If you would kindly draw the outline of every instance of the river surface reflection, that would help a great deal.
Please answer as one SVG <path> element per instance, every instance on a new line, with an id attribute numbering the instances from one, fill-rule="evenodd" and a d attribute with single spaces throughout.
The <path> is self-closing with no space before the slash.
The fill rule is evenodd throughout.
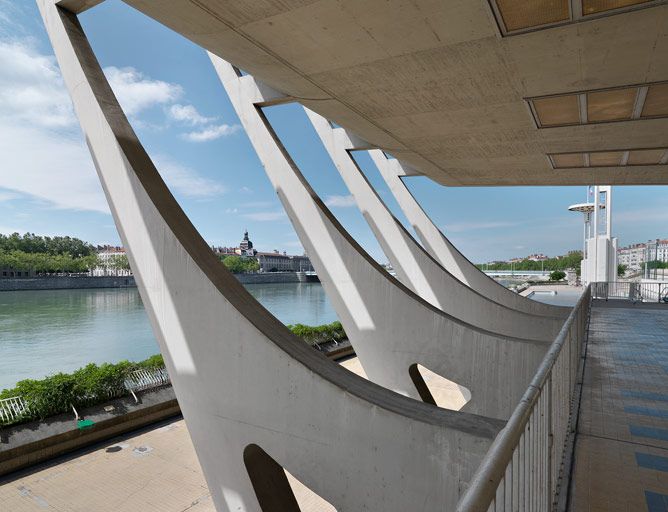
<path id="1" fill-rule="evenodd" d="M 68 372 L 90 363 L 117 362 L 124 359 L 141 360 L 159 351 L 137 289 L 50 290 L 9 292 L 0 292 L 0 389 L 13 387 L 17 381 L 28 378 L 38 378 L 61 371 Z M 270 311 L 284 323 L 300 323 L 315 325 L 332 322 L 337 318 L 320 284 L 316 283 L 248 284 L 247 289 Z"/>

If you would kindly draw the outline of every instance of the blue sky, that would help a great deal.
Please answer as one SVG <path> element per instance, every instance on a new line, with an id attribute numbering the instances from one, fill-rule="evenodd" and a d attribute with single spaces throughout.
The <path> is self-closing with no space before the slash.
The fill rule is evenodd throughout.
<path id="1" fill-rule="evenodd" d="M 142 142 L 178 200 L 207 241 L 217 245 L 236 245 L 247 227 L 258 249 L 301 253 L 302 248 L 203 50 L 117 0 L 109 0 L 82 15 L 80 19 L 103 68 Z M 30 0 L 0 0 L 0 233 L 29 231 L 45 235 L 70 234 L 98 244 L 120 242 L 72 109 L 35 4 Z M 585 187 L 445 188 L 425 178 L 409 178 L 406 183 L 435 222 L 468 257 L 478 262 L 542 252 L 553 256 L 581 246 L 581 216 L 566 211 L 567 205 L 585 200 Z M 387 261 L 298 104 L 268 108 L 267 115 L 305 175 L 351 234 L 380 262 Z M 613 193 L 613 231 L 622 245 L 668 235 L 667 187 L 615 187 Z M 394 213 L 406 222 L 367 155 L 358 154 L 358 162 Z"/>

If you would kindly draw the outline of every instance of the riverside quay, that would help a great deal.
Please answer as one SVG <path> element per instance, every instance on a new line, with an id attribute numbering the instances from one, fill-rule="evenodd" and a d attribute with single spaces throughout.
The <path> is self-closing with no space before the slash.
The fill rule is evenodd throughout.
<path id="1" fill-rule="evenodd" d="M 625 293 L 616 282 L 587 282 L 573 307 L 549 305 L 508 290 L 479 271 L 433 223 L 404 183 L 418 175 L 446 187 L 668 185 L 668 2 L 661 0 L 451 0 L 445 1 L 355 0 L 123 0 L 126 4 L 202 47 L 347 334 L 359 366 L 354 372 L 306 344 L 261 306 L 219 261 L 167 187 L 115 97 L 77 16 L 99 5 L 101 0 L 36 0 L 159 345 L 184 422 L 172 423 L 174 444 L 158 440 L 158 430 L 130 434 L 98 456 L 95 450 L 16 474 L 0 490 L 1 510 L 41 510 L 51 507 L 44 482 L 69 491 L 53 503 L 53 510 L 89 510 L 344 511 L 668 511 L 668 308 L 661 282 L 649 294 Z M 374 260 L 333 215 L 281 141 L 265 110 L 291 102 L 302 105 L 323 152 L 330 158 L 394 270 L 391 274 Z M 366 152 L 419 238 L 414 238 L 395 217 L 353 158 Z M 180 450 L 192 476 L 180 477 L 173 452 L 151 460 L 157 449 Z M 114 471 L 98 473 L 91 468 L 135 448 Z M 68 480 L 67 473 L 76 460 L 92 469 Z M 127 505 L 149 486 L 155 500 Z M 123 496 L 116 508 L 104 508 L 118 496 Z M 95 427 L 78 434 L 95 435 Z"/>

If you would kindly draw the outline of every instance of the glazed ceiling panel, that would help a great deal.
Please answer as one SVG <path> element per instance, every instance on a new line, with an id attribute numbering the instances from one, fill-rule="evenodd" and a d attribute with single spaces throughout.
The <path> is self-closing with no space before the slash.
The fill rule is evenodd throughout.
<path id="1" fill-rule="evenodd" d="M 595 92 L 591 92 L 587 94 L 587 121 L 594 122 L 612 121 L 623 120 L 630 120 L 632 116 L 634 104 L 636 99 L 637 91 L 633 88 Z"/>
<path id="2" fill-rule="evenodd" d="M 547 155 L 567 153 L 589 154 L 627 149 L 630 162 L 656 162 L 633 155 L 632 150 L 668 147 L 668 2 L 585 1 L 577 13 L 563 1 L 467 0 L 406 2 L 402 0 L 344 0 L 235 2 L 226 0 L 124 0 L 136 8 L 333 121 L 410 164 L 420 172 L 445 185 L 505 185 L 605 183 L 668 183 L 666 165 L 654 163 L 556 170 Z M 497 22 L 501 10 L 512 27 L 534 25 L 529 32 L 507 36 Z"/>
<path id="3" fill-rule="evenodd" d="M 642 111 L 641 117 L 657 117 L 668 116 L 668 83 L 660 84 L 649 86 Z"/>
<path id="4" fill-rule="evenodd" d="M 513 31 L 568 20 L 570 16 L 569 9 L 569 0 L 537 0 L 529 2 L 525 0 L 497 0 L 496 2 L 505 26 L 508 31 Z"/>
<path id="5" fill-rule="evenodd" d="M 580 107 L 579 100 L 577 95 L 562 96 L 534 99 L 533 104 L 542 127 L 571 125 L 580 123 Z"/>
<path id="6" fill-rule="evenodd" d="M 582 10 L 584 15 L 592 14 L 596 14 L 616 9 L 648 3 L 648 0 L 582 0 Z"/>

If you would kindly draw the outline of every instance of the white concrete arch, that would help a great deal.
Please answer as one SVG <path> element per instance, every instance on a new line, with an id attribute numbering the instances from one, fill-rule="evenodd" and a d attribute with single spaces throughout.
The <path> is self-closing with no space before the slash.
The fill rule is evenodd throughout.
<path id="1" fill-rule="evenodd" d="M 169 372 L 217 510 L 222 511 L 260 511 L 260 505 L 244 465 L 244 450 L 255 444 L 340 511 L 406 511 L 418 503 L 430 510 L 453 509 L 491 442 L 503 426 L 503 421 L 434 408 L 386 390 L 349 372 L 320 355 L 297 338 L 259 304 L 220 263 L 174 199 L 129 125 L 96 59 L 75 14 L 57 6 L 53 0 L 37 0 L 40 11 L 121 237 L 127 250 L 140 292 Z"/>
<path id="2" fill-rule="evenodd" d="M 463 283 L 442 266 L 419 244 L 393 215 L 368 181 L 349 152 L 368 149 L 368 145 L 352 136 L 344 128 L 335 128 L 323 117 L 305 107 L 308 117 L 349 190 L 402 283 L 433 305 L 449 314 L 477 327 L 506 336 L 542 339 L 549 342 L 555 339 L 564 321 L 562 316 L 547 317 L 523 312 L 494 301 Z"/>
<path id="3" fill-rule="evenodd" d="M 470 390 L 473 397 L 464 410 L 502 419 L 507 419 L 524 392 L 549 344 L 543 340 L 525 339 L 502 336 L 470 325 L 436 308 L 408 289 L 376 263 L 346 232 L 311 188 L 290 158 L 262 112 L 262 106 L 278 102 L 280 94 L 258 86 L 251 75 L 241 77 L 233 65 L 209 53 L 215 68 L 257 154 L 316 270 L 369 378 L 380 385 L 418 399 L 419 395 L 409 375 L 411 365 L 418 363 Z"/>
<path id="4" fill-rule="evenodd" d="M 515 310 L 534 315 L 555 316 L 565 319 L 570 308 L 545 304 L 522 296 L 504 287 L 481 271 L 458 250 L 431 220 L 400 177 L 412 175 L 411 171 L 398 160 L 388 158 L 381 149 L 373 149 L 368 152 L 384 180 L 393 194 L 403 212 L 427 250 L 444 268 L 463 283 L 494 301 L 506 305 Z"/>

